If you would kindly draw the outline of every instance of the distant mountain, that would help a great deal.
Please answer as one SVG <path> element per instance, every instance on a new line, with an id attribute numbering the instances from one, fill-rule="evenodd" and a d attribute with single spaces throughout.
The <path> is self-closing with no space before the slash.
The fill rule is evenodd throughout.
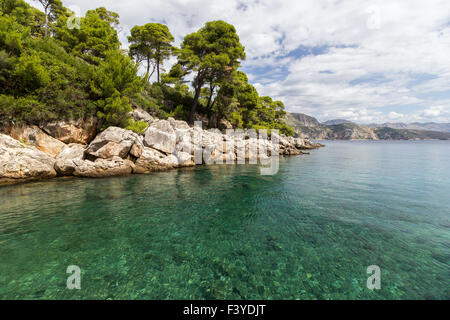
<path id="1" fill-rule="evenodd" d="M 421 123 L 416 122 L 414 123 L 409 124 L 403 123 L 390 123 L 376 124 L 372 124 L 369 126 L 378 128 L 385 127 L 397 129 L 401 129 L 422 130 L 434 131 L 445 132 L 450 132 L 450 123 L 433 123 L 435 122 Z"/>
<path id="2" fill-rule="evenodd" d="M 301 113 L 287 113 L 286 119 L 286 123 L 293 128 L 297 136 L 304 138 L 320 140 L 426 140 L 431 139 L 446 140 L 450 140 L 450 131 L 437 131 L 426 128 L 432 128 L 442 130 L 448 129 L 448 124 L 428 123 L 421 123 L 405 124 L 399 123 L 391 124 L 389 123 L 377 125 L 359 125 L 347 120 L 341 119 L 332 120 L 321 123 L 315 118 Z"/>
<path id="3" fill-rule="evenodd" d="M 288 116 L 288 122 L 307 127 L 313 127 L 320 126 L 320 125 L 319 121 L 315 118 L 302 113 L 288 113 L 287 118 Z"/>
<path id="4" fill-rule="evenodd" d="M 343 119 L 335 119 L 333 120 L 329 120 L 322 123 L 323 125 L 330 126 L 334 125 L 349 124 L 354 124 L 353 122 Z"/>
<path id="5" fill-rule="evenodd" d="M 450 140 L 450 132 L 444 132 L 424 130 L 406 129 L 397 129 L 389 127 L 382 127 L 374 129 L 376 134 L 380 140 L 441 140 Z"/>

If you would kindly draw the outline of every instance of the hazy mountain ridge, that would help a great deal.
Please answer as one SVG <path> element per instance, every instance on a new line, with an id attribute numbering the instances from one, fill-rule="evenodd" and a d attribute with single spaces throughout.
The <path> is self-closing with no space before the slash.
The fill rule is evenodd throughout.
<path id="1" fill-rule="evenodd" d="M 450 123 L 439 123 L 431 122 L 423 123 L 415 122 L 410 124 L 402 123 L 392 123 L 374 124 L 370 124 L 369 126 L 378 128 L 383 127 L 398 129 L 424 130 L 432 131 L 445 132 L 450 132 Z"/>
<path id="2" fill-rule="evenodd" d="M 331 120 L 321 123 L 315 118 L 304 114 L 288 113 L 286 119 L 286 123 L 291 126 L 299 137 L 312 139 L 325 140 L 427 140 L 431 139 L 438 140 L 450 140 L 450 124 L 431 123 L 413 123 L 409 124 L 401 123 L 390 123 L 380 124 L 360 125 L 344 119 L 337 119 Z"/>
<path id="3" fill-rule="evenodd" d="M 332 119 L 334 120 L 329 120 L 322 123 L 324 125 L 330 126 L 334 125 L 349 124 L 356 124 L 353 122 L 348 120 L 342 119 Z"/>

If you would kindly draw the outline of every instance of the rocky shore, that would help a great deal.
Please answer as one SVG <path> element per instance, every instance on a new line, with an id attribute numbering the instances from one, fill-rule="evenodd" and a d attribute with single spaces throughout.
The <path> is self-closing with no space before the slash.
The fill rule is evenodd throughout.
<path id="1" fill-rule="evenodd" d="M 143 110 L 134 110 L 133 117 L 137 120 L 148 122 L 149 126 L 143 135 L 117 127 L 110 127 L 97 135 L 97 124 L 95 119 L 80 121 L 56 121 L 38 126 L 32 125 L 19 125 L 3 127 L 0 134 L 0 185 L 52 178 L 60 176 L 95 177 L 104 177 L 131 174 L 143 174 L 176 168 L 193 166 L 197 164 L 230 163 L 239 162 L 239 157 L 244 155 L 247 161 L 254 159 L 262 163 L 275 153 L 282 155 L 300 155 L 305 150 L 315 149 L 323 146 L 304 139 L 281 136 L 276 137 L 279 143 L 275 146 L 268 140 L 258 140 L 245 132 L 223 133 L 217 129 L 203 130 L 197 127 L 191 127 L 185 122 L 170 118 L 166 120 L 155 119 Z M 199 163 L 195 154 L 200 150 L 202 158 Z M 234 144 L 227 144 L 232 140 Z"/>

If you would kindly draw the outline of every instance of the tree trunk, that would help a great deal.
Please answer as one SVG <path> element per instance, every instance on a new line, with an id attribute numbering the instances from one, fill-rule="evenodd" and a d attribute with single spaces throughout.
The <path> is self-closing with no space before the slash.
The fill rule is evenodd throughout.
<path id="1" fill-rule="evenodd" d="M 194 123 L 194 118 L 196 111 L 196 110 L 198 103 L 199 98 L 201 89 L 201 85 L 197 85 L 197 86 L 195 89 L 195 94 L 193 104 L 192 106 L 190 115 L 189 119 L 189 123 L 192 124 Z"/>
<path id="2" fill-rule="evenodd" d="M 159 84 L 160 80 L 160 62 L 158 58 L 157 60 L 157 81 Z"/>
<path id="3" fill-rule="evenodd" d="M 210 85 L 210 93 L 209 98 L 207 104 L 207 109 L 209 110 L 211 106 L 212 109 L 212 107 L 211 103 L 213 94 L 214 94 L 215 86 Z"/>
<path id="4" fill-rule="evenodd" d="M 44 7 L 45 21 L 44 25 L 45 29 L 44 35 L 45 39 L 48 35 L 48 29 L 49 25 L 48 27 L 49 22 L 48 15 L 48 6 L 46 6 Z"/>

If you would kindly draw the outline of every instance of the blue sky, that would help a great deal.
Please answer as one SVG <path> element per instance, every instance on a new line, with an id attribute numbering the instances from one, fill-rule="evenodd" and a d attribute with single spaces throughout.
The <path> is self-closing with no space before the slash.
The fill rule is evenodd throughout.
<path id="1" fill-rule="evenodd" d="M 315 116 L 322 121 L 335 118 L 344 118 L 362 123 L 383 122 L 407 122 L 422 121 L 450 122 L 450 2 L 446 0 L 373 0 L 369 1 L 353 0 L 305 0 L 299 1 L 239 0 L 130 0 L 126 1 L 108 0 L 63 0 L 64 4 L 82 16 L 86 10 L 102 6 L 119 13 L 121 21 L 120 38 L 125 43 L 131 27 L 149 22 L 161 22 L 167 24 L 179 44 L 185 35 L 198 29 L 207 21 L 221 19 L 235 25 L 247 53 L 247 60 L 242 63 L 242 70 L 247 72 L 251 81 L 262 95 L 269 95 L 284 102 L 288 111 L 305 113 Z M 167 63 L 168 69 L 173 60 Z"/>

